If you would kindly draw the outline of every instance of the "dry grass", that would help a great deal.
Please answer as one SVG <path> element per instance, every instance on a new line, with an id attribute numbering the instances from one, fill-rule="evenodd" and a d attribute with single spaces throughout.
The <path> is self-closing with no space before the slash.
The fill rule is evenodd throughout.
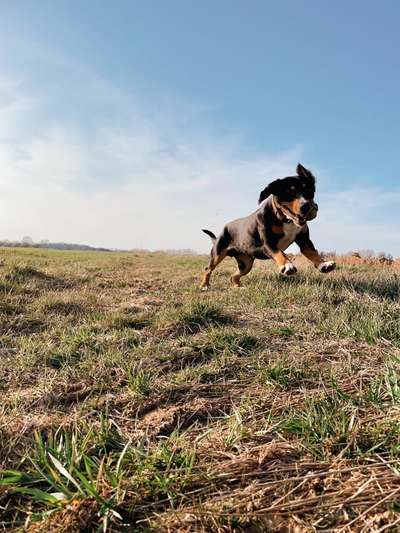
<path id="1" fill-rule="evenodd" d="M 340 259 L 338 271 L 324 277 L 298 258 L 299 274 L 292 278 L 279 277 L 273 265 L 262 263 L 246 278 L 241 291 L 229 288 L 229 274 L 235 266 L 227 260 L 215 275 L 212 291 L 203 294 L 195 288 L 206 260 L 201 257 L 172 257 L 160 255 L 85 253 L 3 249 L 0 271 L 0 384 L 3 394 L 0 409 L 0 510 L 3 530 L 36 532 L 121 531 L 221 532 L 238 531 L 344 531 L 397 531 L 400 525 L 400 376 L 400 331 L 399 276 L 396 262 L 391 266 Z"/>

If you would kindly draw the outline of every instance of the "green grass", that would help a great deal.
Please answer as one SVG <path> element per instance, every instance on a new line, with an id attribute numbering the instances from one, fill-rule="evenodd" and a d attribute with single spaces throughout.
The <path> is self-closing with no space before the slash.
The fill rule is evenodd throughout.
<path id="1" fill-rule="evenodd" d="M 310 385 L 314 385 L 317 380 L 318 382 L 318 374 L 306 364 L 299 365 L 293 364 L 284 357 L 275 362 L 268 364 L 264 361 L 260 361 L 258 369 L 260 378 L 263 382 L 279 386 L 286 389 L 300 387 Z"/>
<path id="2" fill-rule="evenodd" d="M 242 290 L 230 289 L 229 277 L 236 266 L 227 259 L 213 275 L 211 290 L 203 294 L 196 287 L 207 258 L 149 254 L 89 253 L 3 249 L 0 270 L 0 392 L 0 523 L 5 531 L 39 531 L 276 531 L 288 526 L 304 531 L 339 529 L 352 521 L 351 531 L 367 530 L 372 519 L 382 528 L 398 519 L 398 496 L 395 492 L 399 478 L 400 327 L 399 276 L 395 267 L 343 266 L 325 277 L 303 263 L 293 278 L 280 277 L 273 264 L 260 264 L 244 280 Z"/>
<path id="3" fill-rule="evenodd" d="M 202 301 L 195 297 L 182 304 L 176 305 L 176 301 L 172 306 L 168 306 L 160 316 L 159 320 L 161 328 L 166 323 L 170 323 L 171 333 L 178 335 L 189 335 L 194 334 L 212 325 L 222 325 L 230 322 L 231 320 L 229 316 L 223 312 L 221 308 L 213 303 Z"/>

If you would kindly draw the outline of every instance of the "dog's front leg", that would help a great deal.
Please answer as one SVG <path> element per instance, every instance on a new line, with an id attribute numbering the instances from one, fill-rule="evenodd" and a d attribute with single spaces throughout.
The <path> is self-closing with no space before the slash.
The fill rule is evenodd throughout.
<path id="1" fill-rule="evenodd" d="M 314 264 L 314 265 L 319 271 L 323 273 L 327 273 L 335 269 L 336 265 L 335 261 L 325 261 L 318 252 L 309 237 L 308 227 L 304 232 L 298 235 L 295 242 L 299 245 L 301 253 Z"/>
<path id="2" fill-rule="evenodd" d="M 266 256 L 273 258 L 275 262 L 278 266 L 281 273 L 285 275 L 291 275 L 296 274 L 297 270 L 293 263 L 289 259 L 284 252 L 277 247 L 275 242 L 271 241 L 267 232 L 265 228 L 265 225 L 261 223 L 258 228 L 261 239 L 263 243 L 263 251 Z"/>
<path id="3" fill-rule="evenodd" d="M 283 251 L 279 250 L 271 250 L 270 255 L 271 253 L 272 257 L 277 264 L 281 273 L 285 275 L 291 275 L 296 274 L 297 270 L 293 263 L 289 259 Z"/>

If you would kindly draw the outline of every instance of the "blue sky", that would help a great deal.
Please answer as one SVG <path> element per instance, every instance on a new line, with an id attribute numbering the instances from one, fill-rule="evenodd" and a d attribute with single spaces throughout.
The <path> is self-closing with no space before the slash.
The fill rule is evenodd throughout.
<path id="1" fill-rule="evenodd" d="M 292 173 L 299 160 L 317 174 L 320 217 L 311 224 L 317 247 L 326 250 L 374 249 L 400 255 L 400 245 L 392 225 L 399 207 L 400 193 L 397 172 L 397 146 L 400 130 L 399 5 L 397 1 L 232 1 L 89 1 L 3 1 L 0 5 L 0 185 L 3 201 L 0 237 L 63 240 L 115 247 L 190 248 L 206 251 L 210 244 L 198 229 L 205 226 L 218 233 L 224 222 L 254 210 L 259 191 L 271 179 Z"/>

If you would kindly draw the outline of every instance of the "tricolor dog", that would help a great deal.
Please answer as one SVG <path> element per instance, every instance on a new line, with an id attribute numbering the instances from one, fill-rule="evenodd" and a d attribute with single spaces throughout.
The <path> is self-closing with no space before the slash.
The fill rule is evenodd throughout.
<path id="1" fill-rule="evenodd" d="M 206 290 L 209 286 L 211 274 L 222 260 L 226 257 L 234 257 L 238 264 L 238 269 L 231 279 L 234 287 L 240 287 L 240 278 L 250 272 L 255 259 L 273 259 L 278 266 L 281 273 L 285 275 L 293 275 L 297 269 L 283 252 L 294 242 L 299 246 L 302 254 L 311 261 L 320 272 L 325 273 L 332 271 L 337 265 L 332 261 L 325 261 L 317 251 L 310 239 L 307 221 L 314 219 L 317 215 L 318 207 L 314 201 L 315 189 L 315 178 L 311 172 L 300 164 L 296 168 L 297 175 L 275 180 L 268 185 L 260 194 L 259 201 L 260 207 L 249 216 L 235 220 L 226 224 L 218 238 L 210 230 L 203 230 L 213 241 L 209 264 L 206 268 L 200 287 Z"/>

